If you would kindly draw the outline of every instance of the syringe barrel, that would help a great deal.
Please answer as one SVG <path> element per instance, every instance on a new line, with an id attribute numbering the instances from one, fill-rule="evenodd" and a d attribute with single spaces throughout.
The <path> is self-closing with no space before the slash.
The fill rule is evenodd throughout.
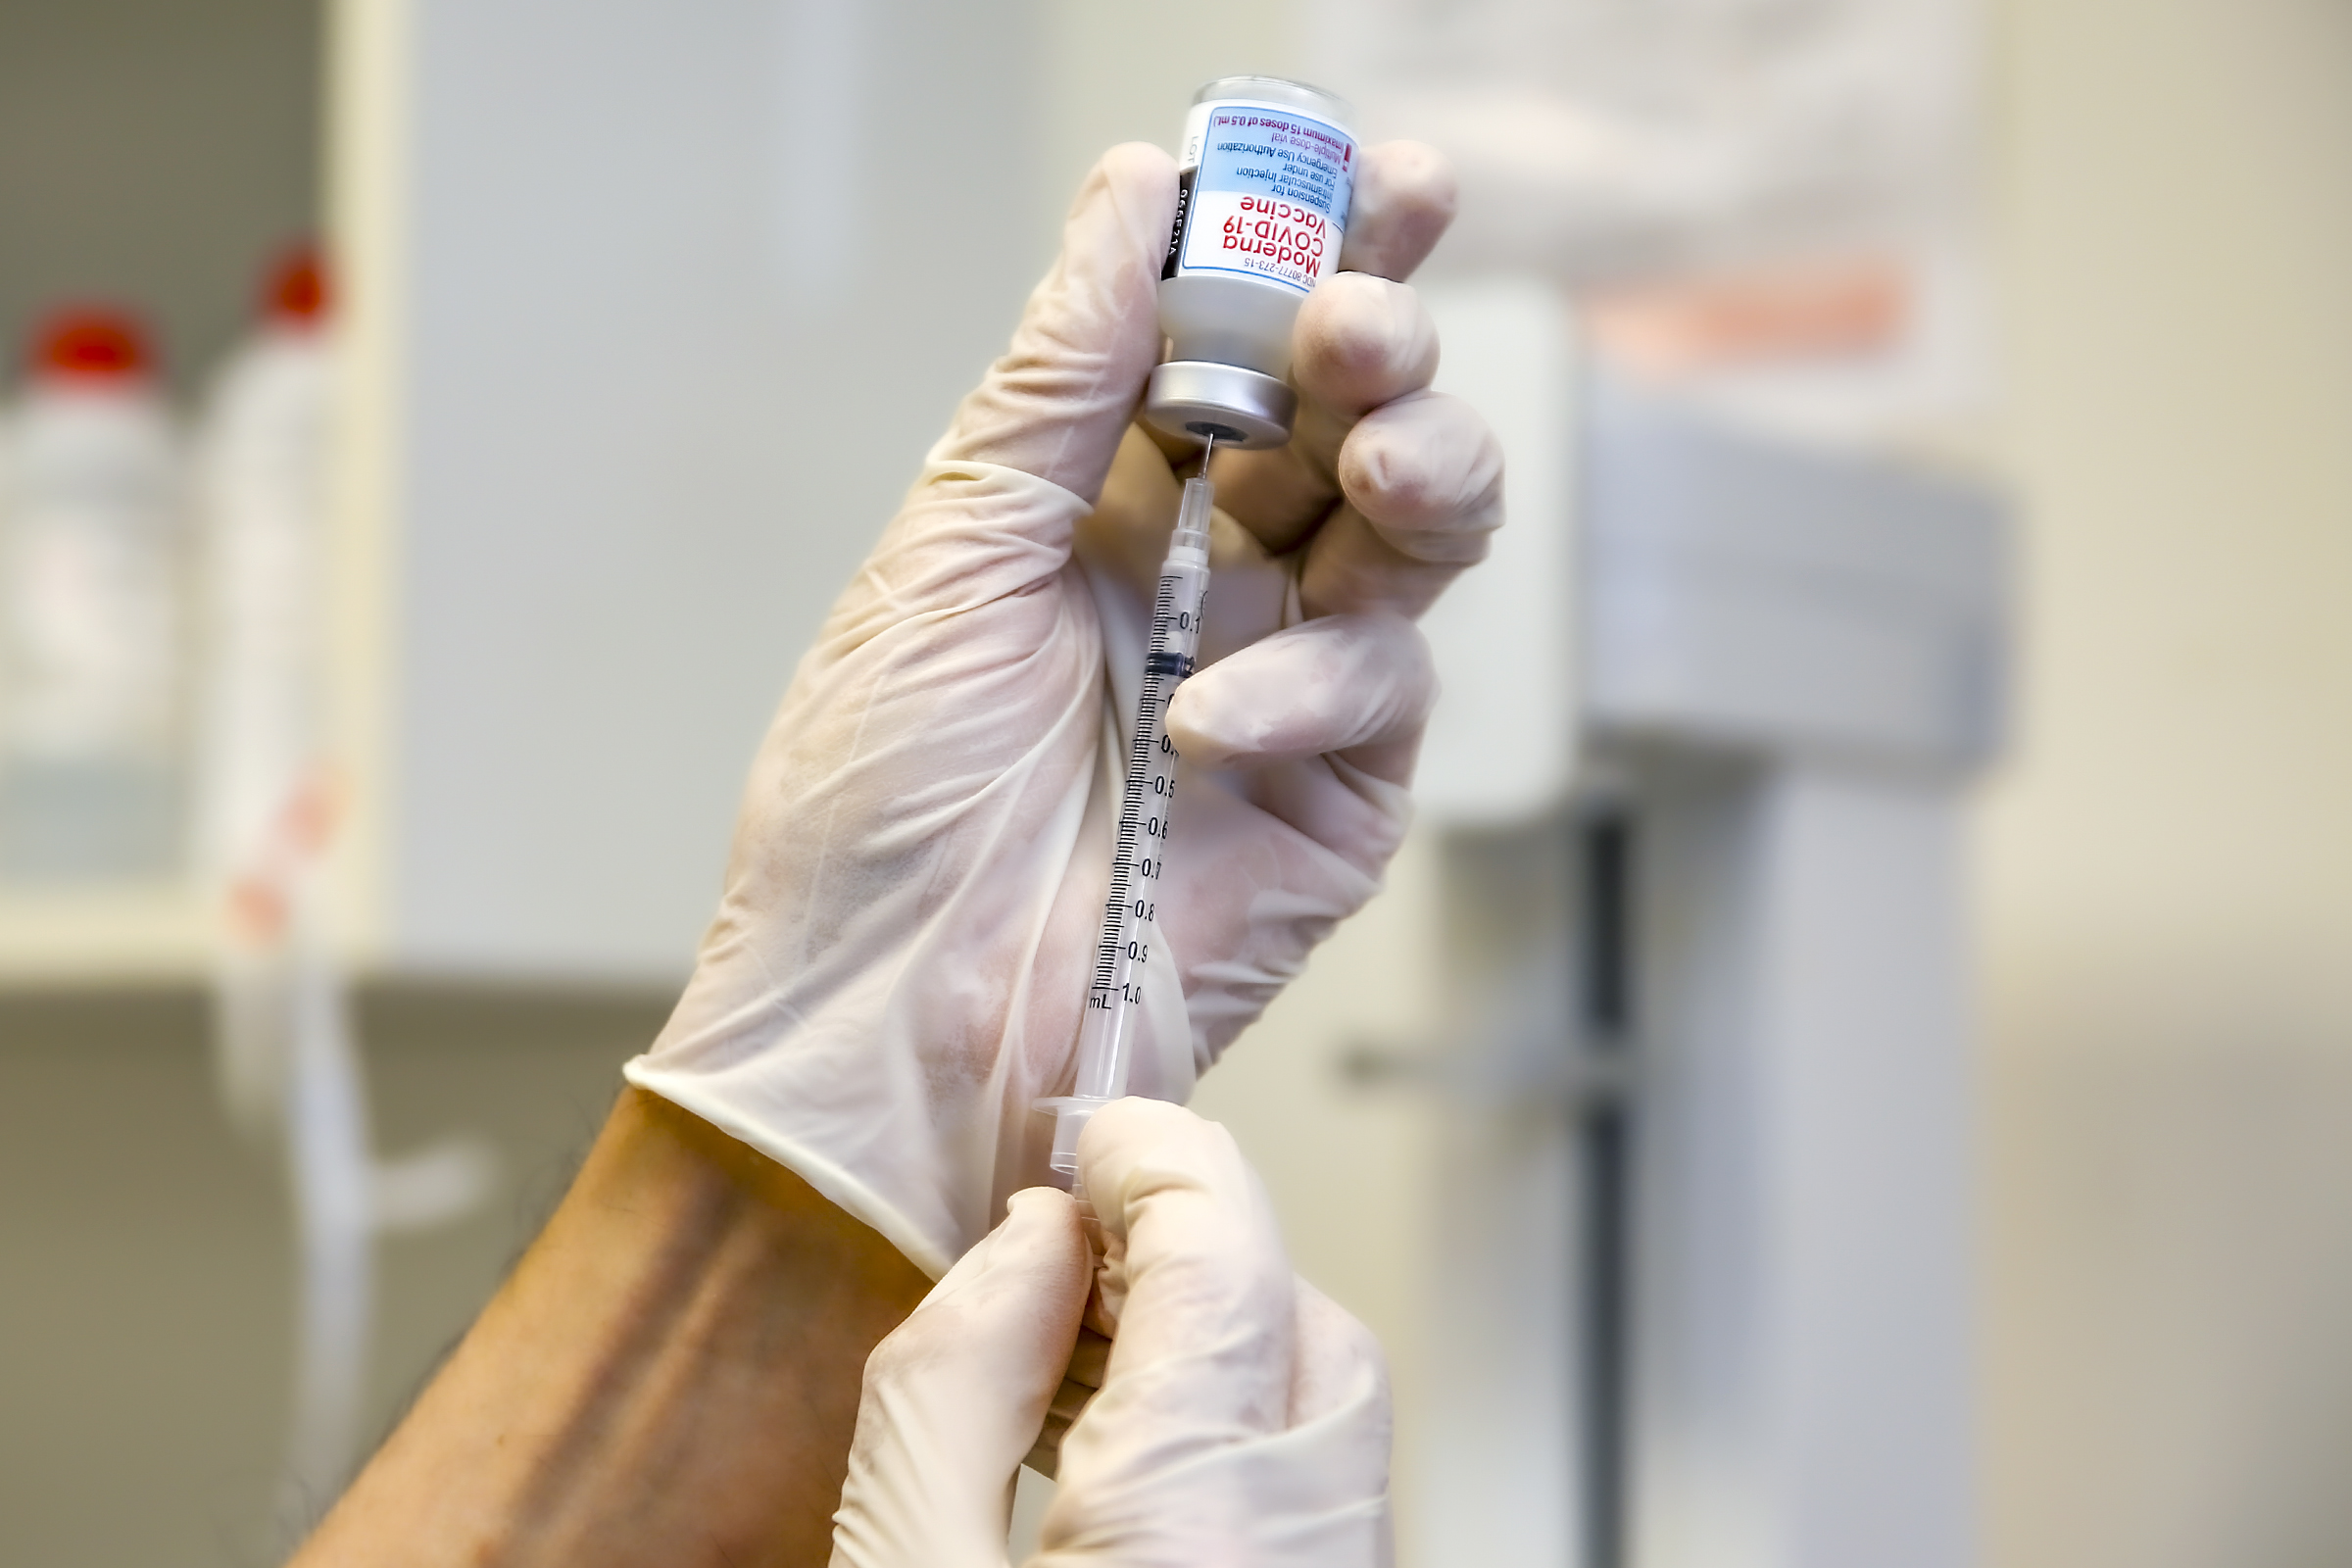
<path id="1" fill-rule="evenodd" d="M 1144 980 L 1157 945 L 1156 890 L 1166 867 L 1179 757 L 1164 728 L 1166 708 L 1177 686 L 1191 671 L 1199 644 L 1209 572 L 1206 545 L 1213 493 L 1205 477 L 1187 482 L 1176 528 L 1155 589 L 1149 655 L 1128 745 L 1110 880 L 1078 1047 L 1075 1097 L 1084 1100 L 1112 1100 L 1126 1094 Z"/>
<path id="2" fill-rule="evenodd" d="M 1125 1095 L 1130 1057 L 1133 1006 L 1126 1004 L 1100 1004 L 1101 992 L 1090 992 L 1087 1012 L 1081 1031 L 1074 1093 L 1078 1098 L 1109 1100 Z M 1133 987 L 1131 968 L 1114 976 L 1114 987 Z"/>

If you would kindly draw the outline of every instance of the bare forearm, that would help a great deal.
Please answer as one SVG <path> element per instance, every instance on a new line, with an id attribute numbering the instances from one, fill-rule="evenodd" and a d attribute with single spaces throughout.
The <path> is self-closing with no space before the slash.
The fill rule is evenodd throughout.
<path id="1" fill-rule="evenodd" d="M 417 1563 L 615 1565 L 824 1564 L 867 1352 L 921 1298 L 929 1282 L 888 1243 L 824 1200 L 796 1176 L 666 1102 L 633 1090 L 625 1093 L 559 1211 L 410 1415 L 296 1559 L 298 1565 Z"/>

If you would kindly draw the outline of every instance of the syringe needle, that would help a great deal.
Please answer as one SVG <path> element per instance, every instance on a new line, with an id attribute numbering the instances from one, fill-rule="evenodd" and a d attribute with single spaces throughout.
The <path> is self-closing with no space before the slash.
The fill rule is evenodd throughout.
<path id="1" fill-rule="evenodd" d="M 1205 550 L 1213 508 L 1213 483 L 1209 475 L 1209 464 L 1217 439 L 1213 432 L 1205 436 L 1200 466 L 1195 475 L 1184 483 L 1176 525 L 1171 540 L 1171 550 L 1186 548 Z"/>

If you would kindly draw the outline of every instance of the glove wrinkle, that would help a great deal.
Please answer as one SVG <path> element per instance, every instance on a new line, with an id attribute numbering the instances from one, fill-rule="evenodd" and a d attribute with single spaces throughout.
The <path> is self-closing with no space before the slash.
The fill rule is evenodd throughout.
<path id="1" fill-rule="evenodd" d="M 755 772 L 729 893 L 671 1026 L 629 1075 L 789 1164 L 937 1276 L 963 1247 L 940 1239 L 984 1230 L 1001 1129 L 942 1111 L 1031 1099 L 1020 1022 L 1048 944 L 1049 907 L 1020 908 L 1021 879 L 982 872 L 993 860 L 1073 857 L 1087 799 L 1100 705 L 1098 632 L 1087 596 L 1063 592 L 1044 601 L 1053 630 L 1005 665 L 1004 696 L 942 712 L 921 698 L 937 685 L 932 643 L 957 644 L 932 620 L 900 622 L 862 639 L 828 640 L 807 665 Z M 846 1176 L 852 1169 L 906 1170 L 900 1192 L 944 1186 L 933 1168 L 908 1164 L 902 1151 L 926 1147 L 986 1176 L 960 1185 L 962 1202 L 930 1208 Z M 892 802 L 905 813 L 876 828 L 854 804 L 876 795 L 866 776 L 906 775 L 918 785 Z M 923 1054 L 888 1059 L 884 1080 L 840 1068 L 872 1054 L 875 1036 L 931 1042 Z M 1017 701 L 1036 714 L 1038 733 L 1020 753 L 1004 754 L 1003 711 Z M 1076 500 L 1040 480 L 999 469 L 993 473 L 1074 513 Z M 996 1017 L 998 1030 L 978 1036 L 936 1025 Z M 1058 706 L 1040 711 L 1037 695 L 1059 692 Z M 1081 977 L 1069 978 L 1071 1029 Z M 958 670 L 958 689 L 987 685 Z M 915 751 L 950 765 L 915 765 Z"/>

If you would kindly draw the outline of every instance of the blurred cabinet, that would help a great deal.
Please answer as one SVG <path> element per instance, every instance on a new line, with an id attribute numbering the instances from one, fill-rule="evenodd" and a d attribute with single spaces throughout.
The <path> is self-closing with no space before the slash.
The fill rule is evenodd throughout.
<path id="1" fill-rule="evenodd" d="M 353 924 L 373 963 L 401 969 L 603 978 L 682 974 L 714 899 L 736 795 L 758 734 L 825 608 L 875 535 L 958 395 L 998 351 L 1050 241 L 1023 179 L 1031 45 L 1023 7 L 926 0 L 703 0 L 654 7 L 618 0 L 349 0 L 339 61 L 341 233 L 351 237 L 360 383 L 349 504 L 373 627 L 352 660 L 375 715 Z"/>
<path id="2" fill-rule="evenodd" d="M 263 265 L 318 223 L 320 8 L 314 0 L 226 0 L 197 8 L 147 0 L 76 0 L 76 4 L 0 6 L 0 383 L 15 390 L 39 323 L 62 305 L 100 304 L 128 309 L 145 324 L 168 392 L 184 402 L 250 321 Z M 0 981 L 185 976 L 204 962 L 207 931 L 192 899 L 178 887 L 0 883 Z"/>
<path id="3" fill-rule="evenodd" d="M 1960 1568 L 1978 1555 L 1972 1427 L 1971 1044 L 1963 845 L 1966 788 L 2000 738 L 2007 583 L 1999 502 L 1978 485 L 1740 435 L 1666 402 L 1588 377 L 1552 442 L 1574 458 L 1573 505 L 1513 519 L 1572 533 L 1574 572 L 1553 581 L 1577 627 L 1574 696 L 1552 711 L 1576 760 L 1545 810 L 1459 812 L 1440 835 L 1448 1039 L 1414 1070 L 1445 1095 L 1428 1257 L 1432 1407 L 1398 1459 L 1418 1505 L 1417 1560 L 1622 1568 Z M 1440 659 L 1474 668 L 1480 653 L 1440 645 Z M 1542 633 L 1492 631 L 1521 649 Z"/>
<path id="4" fill-rule="evenodd" d="M 1035 179 L 1038 54 L 1030 7 L 1005 0 L 697 0 L 656 7 L 616 0 L 339 0 L 328 9 L 328 199 L 345 294 L 334 616 L 348 812 L 339 864 L 340 929 L 372 973 L 631 982 L 680 977 L 714 901 L 735 801 L 753 746 L 825 608 L 869 545 L 959 395 L 1000 349 L 1055 237 Z M 0 899 L 0 967 L 23 976 L 172 976 L 203 965 L 207 924 L 190 894 L 159 887 Z"/>

